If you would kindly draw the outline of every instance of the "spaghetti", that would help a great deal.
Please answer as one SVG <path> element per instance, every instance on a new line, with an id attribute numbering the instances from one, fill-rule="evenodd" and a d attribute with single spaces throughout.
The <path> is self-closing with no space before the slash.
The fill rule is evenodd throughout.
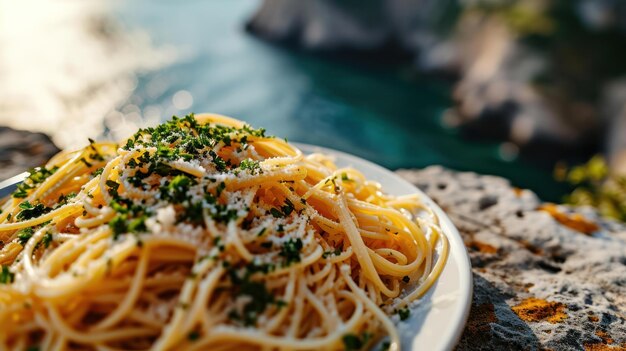
<path id="1" fill-rule="evenodd" d="M 399 336 L 392 319 L 408 317 L 408 305 L 426 292 L 443 270 L 448 250 L 447 239 L 441 234 L 435 214 L 414 195 L 395 197 L 382 194 L 379 184 L 368 180 L 354 168 L 338 169 L 329 157 L 321 154 L 305 155 L 286 141 L 265 135 L 265 131 L 224 116 L 206 114 L 174 119 L 154 128 L 141 129 L 123 144 L 92 142 L 82 150 L 58 153 L 46 166 L 33 172 L 3 206 L 0 216 L 0 350 L 82 350 L 366 350 L 377 344 L 390 350 L 399 350 Z"/>

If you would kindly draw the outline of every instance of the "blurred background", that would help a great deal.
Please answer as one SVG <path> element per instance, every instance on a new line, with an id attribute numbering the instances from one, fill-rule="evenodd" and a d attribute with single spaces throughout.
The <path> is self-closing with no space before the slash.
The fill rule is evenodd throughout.
<path id="1" fill-rule="evenodd" d="M 151 1 L 0 0 L 0 126 L 46 133 L 59 148 L 82 146 L 88 138 L 124 138 L 142 126 L 154 125 L 173 116 L 194 112 L 214 112 L 233 116 L 289 139 L 343 150 L 393 169 L 440 164 L 451 168 L 505 176 L 516 186 L 533 189 L 545 200 L 559 201 L 580 182 L 603 187 L 608 176 L 626 171 L 626 68 L 626 2 L 622 0 L 271 0 Z M 569 201 L 596 202 L 595 193 L 582 189 L 568 197 Z M 589 164 L 571 169 L 572 165 L 582 164 L 595 154 L 601 154 Z"/>

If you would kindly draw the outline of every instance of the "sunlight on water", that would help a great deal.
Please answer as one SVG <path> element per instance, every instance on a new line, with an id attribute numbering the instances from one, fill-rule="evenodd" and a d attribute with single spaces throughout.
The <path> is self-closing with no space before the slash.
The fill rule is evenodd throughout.
<path id="1" fill-rule="evenodd" d="M 129 110 L 125 111 L 114 111 L 131 96 L 137 85 L 137 72 L 156 70 L 173 61 L 176 57 L 173 49 L 166 47 L 154 48 L 148 36 L 140 31 L 127 31 L 111 18 L 108 2 L 60 0 L 0 0 L 0 124 L 17 128 L 44 132 L 50 134 L 59 147 L 70 147 L 84 144 L 87 136 L 95 137 L 104 133 L 104 117 L 108 115 L 112 118 L 107 122 L 116 137 L 136 129 L 138 125 L 159 121 L 153 108 L 147 115 L 153 116 L 145 120 L 138 115 L 141 111 Z"/>

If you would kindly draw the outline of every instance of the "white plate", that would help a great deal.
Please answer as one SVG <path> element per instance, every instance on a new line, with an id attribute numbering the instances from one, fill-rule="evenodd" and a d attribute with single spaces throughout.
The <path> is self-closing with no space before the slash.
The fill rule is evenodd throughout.
<path id="1" fill-rule="evenodd" d="M 387 169 L 365 160 L 339 151 L 305 144 L 293 143 L 306 154 L 318 152 L 334 156 L 336 164 L 340 167 L 353 167 L 359 170 L 369 179 L 377 181 L 382 185 L 385 192 L 392 195 L 403 195 L 417 193 L 423 201 L 439 216 L 441 228 L 450 242 L 450 253 L 445 267 L 439 279 L 411 312 L 411 317 L 398 325 L 402 339 L 402 351 L 408 351 L 427 350 L 431 351 L 446 350 L 452 350 L 461 336 L 468 315 L 472 297 L 472 278 L 470 262 L 463 241 L 454 225 L 442 210 L 428 197 L 421 191 L 407 181 Z"/>

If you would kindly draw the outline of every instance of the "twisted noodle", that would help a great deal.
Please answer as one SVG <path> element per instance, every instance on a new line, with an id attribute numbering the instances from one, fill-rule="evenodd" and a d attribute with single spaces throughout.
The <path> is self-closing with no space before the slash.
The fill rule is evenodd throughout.
<path id="1" fill-rule="evenodd" d="M 446 261 L 448 245 L 439 228 L 436 216 L 413 195 L 398 197 L 383 195 L 379 185 L 352 168 L 337 169 L 330 158 L 321 154 L 305 155 L 282 139 L 268 137 L 237 120 L 217 115 L 190 115 L 138 133 L 123 146 L 92 142 L 82 150 L 57 154 L 44 168 L 36 171 L 2 207 L 0 218 L 0 327 L 0 350 L 19 350 L 37 346 L 42 350 L 312 350 L 368 349 L 388 336 L 388 350 L 399 350 L 399 336 L 391 317 L 425 292 L 439 276 Z"/>

